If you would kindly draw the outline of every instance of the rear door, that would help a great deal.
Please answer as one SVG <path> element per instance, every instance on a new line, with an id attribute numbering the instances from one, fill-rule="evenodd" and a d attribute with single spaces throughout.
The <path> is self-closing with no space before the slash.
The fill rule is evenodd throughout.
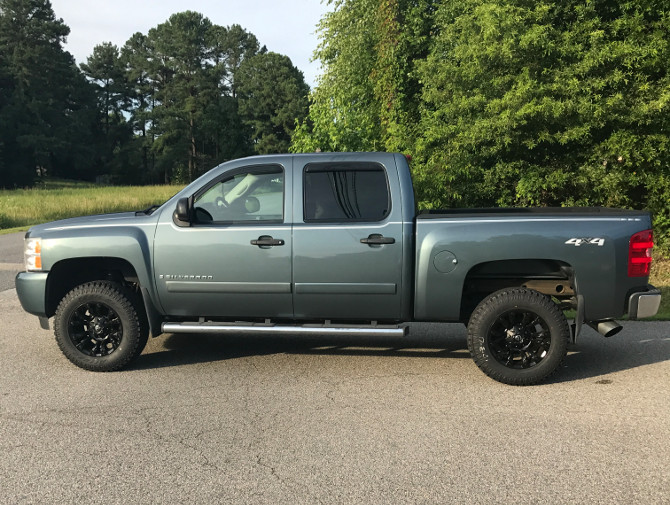
<path id="1" fill-rule="evenodd" d="M 391 194 L 399 194 L 397 173 L 392 156 L 388 156 L 386 165 L 376 161 L 346 161 L 351 158 L 323 157 L 294 157 L 294 215 L 293 248 L 294 310 L 296 317 L 348 320 L 383 320 L 400 318 L 401 311 L 403 252 L 403 227 L 401 205 L 392 201 Z"/>

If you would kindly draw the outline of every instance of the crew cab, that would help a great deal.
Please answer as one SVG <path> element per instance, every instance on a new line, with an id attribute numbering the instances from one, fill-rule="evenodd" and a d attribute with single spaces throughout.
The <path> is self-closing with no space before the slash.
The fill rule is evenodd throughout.
<path id="1" fill-rule="evenodd" d="M 315 153 L 260 156 L 229 161 L 209 171 L 163 204 L 144 211 L 69 219 L 36 226 L 27 231 L 25 242 L 26 271 L 16 277 L 17 293 L 24 309 L 40 318 L 43 328 L 53 316 L 56 339 L 65 356 L 75 364 L 91 371 L 113 371 L 124 367 L 142 352 L 149 334 L 174 333 L 265 333 L 402 336 L 414 321 L 463 322 L 468 326 L 468 347 L 477 365 L 489 376 L 504 383 L 522 385 L 540 382 L 560 368 L 570 339 L 576 339 L 584 322 L 610 337 L 622 328 L 614 319 L 626 315 L 632 319 L 654 316 L 660 304 L 660 292 L 648 283 L 653 236 L 648 212 L 597 208 L 467 209 L 417 212 L 407 157 L 396 153 Z M 563 313 L 574 310 L 574 323 L 570 325 Z"/>

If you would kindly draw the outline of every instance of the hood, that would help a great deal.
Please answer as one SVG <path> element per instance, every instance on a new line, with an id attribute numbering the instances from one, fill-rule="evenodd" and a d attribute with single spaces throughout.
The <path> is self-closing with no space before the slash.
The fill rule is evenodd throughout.
<path id="1" fill-rule="evenodd" d="M 103 227 L 134 226 L 151 223 L 156 221 L 159 212 L 155 212 L 149 215 L 139 212 L 125 212 L 121 213 L 104 214 L 72 218 L 45 223 L 31 227 L 27 232 L 26 237 L 36 237 L 50 234 L 61 231 Z"/>

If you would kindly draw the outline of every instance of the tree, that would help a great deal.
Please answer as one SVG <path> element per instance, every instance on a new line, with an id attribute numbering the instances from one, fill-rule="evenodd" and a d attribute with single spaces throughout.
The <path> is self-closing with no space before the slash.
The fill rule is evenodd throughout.
<path id="1" fill-rule="evenodd" d="M 200 170 L 198 160 L 198 135 L 201 120 L 207 105 L 213 102 L 217 95 L 217 84 L 220 80 L 212 70 L 210 41 L 212 26 L 211 22 L 200 14 L 190 11 L 171 15 L 167 22 L 149 31 L 149 37 L 153 51 L 153 63 L 158 65 L 158 73 L 162 81 L 157 91 L 157 102 L 153 109 L 154 117 L 159 120 L 157 124 L 162 129 L 155 145 L 166 154 L 174 149 L 187 153 L 187 180 L 192 180 Z"/>
<path id="2" fill-rule="evenodd" d="M 210 141 L 214 147 L 213 157 L 215 162 L 246 156 L 253 152 L 250 128 L 242 120 L 239 113 L 239 102 L 237 88 L 237 72 L 243 61 L 259 53 L 267 53 L 265 46 L 261 47 L 256 37 L 238 25 L 223 27 L 214 25 L 212 37 L 214 65 L 216 74 L 220 76 L 219 91 L 220 95 L 216 106 L 209 107 L 205 115 L 203 126 L 206 131 L 210 133 Z"/>
<path id="3" fill-rule="evenodd" d="M 106 42 L 94 47 L 93 53 L 81 67 L 85 74 L 94 84 L 98 92 L 99 108 L 104 119 L 106 134 L 109 129 L 109 119 L 121 115 L 123 110 L 127 109 L 129 94 L 126 78 L 118 47 L 108 42 Z"/>
<path id="4" fill-rule="evenodd" d="M 125 111 L 129 116 L 129 122 L 134 135 L 133 142 L 139 162 L 136 167 L 129 167 L 134 172 L 135 176 L 127 176 L 129 181 L 159 183 L 161 179 L 155 168 L 155 155 L 150 153 L 154 138 L 150 131 L 151 121 L 151 116 L 156 95 L 156 82 L 152 79 L 149 64 L 150 47 L 147 36 L 137 32 L 125 43 L 121 50 L 120 57 L 123 66 L 126 84 L 127 98 L 127 107 Z"/>
<path id="5" fill-rule="evenodd" d="M 640 208 L 649 207 L 656 215 L 657 234 L 670 245 L 670 213 L 667 203 L 670 198 L 670 148 L 668 103 L 670 96 L 670 13 L 664 0 L 625 2 L 569 0 L 460 0 L 449 2 L 413 0 L 332 0 L 335 9 L 320 22 L 321 42 L 315 54 L 325 69 L 317 87 L 312 93 L 309 118 L 295 131 L 292 148 L 296 151 L 320 149 L 398 150 L 411 154 L 417 196 L 421 207 L 545 205 L 599 205 Z"/>
<path id="6" fill-rule="evenodd" d="M 0 186 L 29 185 L 38 173 L 46 172 L 55 175 L 91 176 L 86 165 L 82 163 L 91 144 L 91 132 L 94 126 L 94 98 L 77 68 L 71 55 L 61 48 L 69 29 L 62 20 L 56 19 L 49 0 L 0 0 L 0 70 L 3 79 L 2 106 L 0 120 L 2 137 L 3 175 Z"/>
<path id="7" fill-rule="evenodd" d="M 432 33 L 436 0 L 330 0 L 335 10 L 326 14 L 319 24 L 320 43 L 314 57 L 321 62 L 323 72 L 312 95 L 308 120 L 300 124 L 293 137 L 292 149 L 296 151 L 331 150 L 407 150 L 417 134 L 418 108 L 421 87 L 414 69 L 414 62 L 427 56 Z"/>
<path id="8" fill-rule="evenodd" d="M 319 78 L 317 87 L 312 93 L 308 120 L 301 122 L 294 135 L 292 148 L 295 152 L 320 150 L 325 151 L 354 151 L 383 149 L 381 142 L 379 112 L 380 108 L 374 96 L 374 85 L 370 78 L 376 59 L 375 46 L 378 40 L 375 34 L 375 14 L 379 0 L 332 1 L 328 3 L 334 6 L 334 11 L 325 14 L 318 27 L 320 42 L 313 56 L 321 62 L 323 73 Z"/>
<path id="9" fill-rule="evenodd" d="M 243 61 L 259 53 L 267 53 L 266 46 L 261 47 L 255 35 L 252 34 L 243 29 L 240 25 L 235 24 L 229 27 L 214 26 L 212 33 L 212 40 L 214 47 L 214 52 L 215 64 L 220 67 L 220 74 L 223 78 L 222 87 L 231 97 L 237 98 L 236 74 Z"/>
<path id="10" fill-rule="evenodd" d="M 239 92 L 239 112 L 243 122 L 252 128 L 252 140 L 256 152 L 262 154 L 287 152 L 290 146 L 291 134 L 295 127 L 296 121 L 301 121 L 306 117 L 308 110 L 307 96 L 310 89 L 305 82 L 302 72 L 292 65 L 291 60 L 286 56 L 271 52 L 253 56 L 242 62 L 236 75 L 237 85 Z"/>
<path id="11" fill-rule="evenodd" d="M 11 151 L 6 151 L 7 145 L 11 143 L 12 132 L 9 122 L 8 106 L 10 102 L 15 84 L 9 68 L 5 52 L 0 51 L 0 173 L 2 177 L 0 180 L 0 187 L 13 185 L 20 181 L 22 175 L 14 173 L 16 169 L 10 161 L 6 159 Z"/>
<path id="12" fill-rule="evenodd" d="M 599 205 L 637 207 L 648 205 L 648 190 L 669 160 L 667 97 L 670 49 L 668 16 L 658 1 L 615 4 L 608 2 L 486 2 L 471 0 L 459 5 L 445 4 L 438 10 L 439 31 L 428 59 L 418 68 L 424 85 L 421 130 L 426 133 L 415 149 L 428 188 L 442 187 L 441 195 L 426 190 L 424 198 L 428 205 L 462 204 L 471 205 Z"/>
<path id="13" fill-rule="evenodd" d="M 81 67 L 85 74 L 96 90 L 98 107 L 102 130 L 102 137 L 99 155 L 101 166 L 101 171 L 116 174 L 120 171 L 125 172 L 123 169 L 127 162 L 121 167 L 116 166 L 118 160 L 116 155 L 126 149 L 133 139 L 132 127 L 128 124 L 124 116 L 124 111 L 128 110 L 131 97 L 131 93 L 125 70 L 118 47 L 107 42 L 94 47 L 93 53 Z"/>
<path id="14" fill-rule="evenodd" d="M 171 16 L 168 21 L 151 30 L 142 45 L 147 61 L 128 63 L 134 77 L 142 74 L 142 65 L 146 70 L 146 82 L 152 86 L 151 102 L 144 110 L 137 118 L 149 117 L 144 125 L 151 137 L 151 149 L 154 156 L 156 169 L 162 172 L 167 180 L 175 177 L 185 180 L 191 180 L 220 161 L 252 153 L 248 129 L 242 122 L 238 110 L 237 83 L 236 74 L 241 64 L 248 58 L 266 49 L 259 47 L 256 37 L 239 26 L 225 27 L 214 25 L 200 14 L 188 11 Z"/>

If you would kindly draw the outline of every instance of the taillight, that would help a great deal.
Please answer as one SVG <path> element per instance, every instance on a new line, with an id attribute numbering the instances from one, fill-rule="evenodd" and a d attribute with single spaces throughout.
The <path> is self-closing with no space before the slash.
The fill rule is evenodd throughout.
<path id="1" fill-rule="evenodd" d="M 651 229 L 636 233 L 632 236 L 629 243 L 628 274 L 629 277 L 644 277 L 649 275 L 652 260 L 653 238 L 653 233 Z"/>

